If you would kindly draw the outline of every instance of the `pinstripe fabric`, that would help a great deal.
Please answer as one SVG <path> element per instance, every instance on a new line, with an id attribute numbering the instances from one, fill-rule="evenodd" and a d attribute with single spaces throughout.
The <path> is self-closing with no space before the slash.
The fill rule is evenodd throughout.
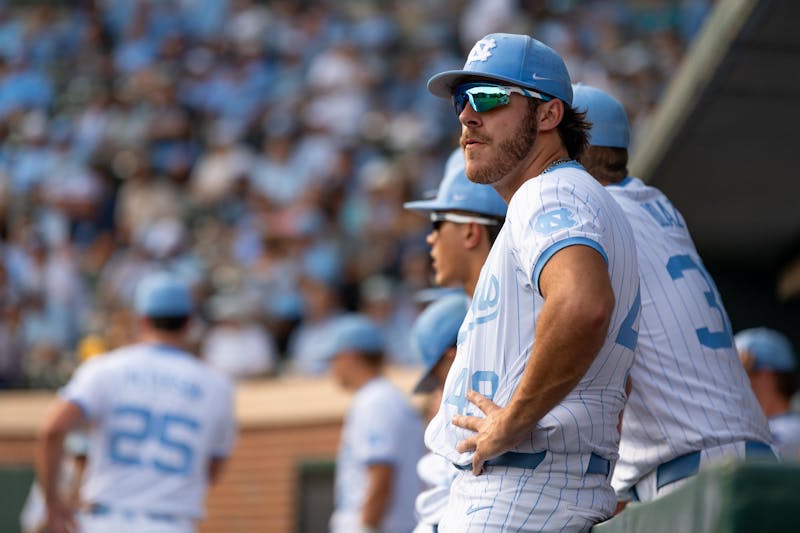
<path id="1" fill-rule="evenodd" d="M 641 313 L 636 361 L 631 373 L 633 388 L 624 412 L 620 456 L 613 477 L 613 485 L 621 495 L 639 479 L 662 463 L 689 452 L 745 440 L 771 441 L 766 420 L 752 392 L 746 375 L 739 361 L 730 332 L 730 325 L 717 290 L 704 268 L 681 215 L 661 192 L 634 178 L 629 178 L 620 184 L 606 187 L 631 221 L 636 238 L 641 279 Z"/>
<path id="2" fill-rule="evenodd" d="M 498 520 L 494 513 L 509 514 L 509 506 L 535 510 L 529 520 L 511 511 L 508 519 L 528 530 L 540 530 L 537 521 L 547 517 L 546 508 L 556 513 L 551 522 L 560 526 L 584 504 L 591 513 L 591 497 L 569 491 L 583 489 L 579 486 L 591 451 L 612 460 L 616 457 L 618 435 L 615 427 L 625 398 L 624 383 L 633 359 L 632 348 L 615 342 L 626 318 L 631 318 L 626 326 L 635 329 L 637 316 L 634 304 L 638 289 L 636 257 L 631 228 L 623 213 L 605 190 L 577 164 L 566 164 L 526 182 L 511 199 L 505 224 L 498 237 L 481 272 L 473 301 L 459 333 L 457 355 L 446 380 L 441 408 L 426 430 L 426 446 L 456 464 L 471 463 L 471 453 L 458 454 L 454 447 L 470 433 L 449 423 L 456 412 L 483 416 L 476 408 L 462 400 L 468 386 L 490 397 L 501 406 L 507 404 L 518 385 L 534 341 L 536 321 L 544 301 L 538 289 L 538 276 L 547 260 L 565 246 L 578 245 L 590 246 L 607 259 L 616 304 L 606 341 L 585 376 L 570 394 L 544 417 L 514 451 L 531 452 L 546 450 L 562 460 L 536 468 L 536 480 L 507 486 L 501 477 L 462 475 L 456 480 L 462 498 L 476 497 L 492 507 L 490 523 Z M 564 486 L 571 511 L 563 514 L 564 508 L 553 504 L 557 499 L 557 488 Z M 614 509 L 603 503 L 596 518 L 604 517 Z M 604 479 L 587 491 L 610 490 Z M 441 531 L 466 531 L 463 522 Z M 480 524 L 488 523 L 484 512 Z M 548 502 L 535 503 L 537 496 Z M 517 474 L 524 478 L 532 473 Z"/>

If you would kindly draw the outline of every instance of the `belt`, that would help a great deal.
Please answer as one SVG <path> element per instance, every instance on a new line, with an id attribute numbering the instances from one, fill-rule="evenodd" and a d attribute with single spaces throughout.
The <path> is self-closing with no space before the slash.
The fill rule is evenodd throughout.
<path id="1" fill-rule="evenodd" d="M 531 469 L 535 469 L 544 459 L 547 453 L 546 451 L 534 453 L 507 452 L 496 457 L 485 461 L 484 466 L 498 466 Z M 586 474 L 594 474 L 609 475 L 611 468 L 610 461 L 592 452 L 590 458 L 587 468 Z M 472 465 L 461 465 L 453 463 L 455 467 L 460 470 L 471 470 Z"/>
<path id="2" fill-rule="evenodd" d="M 99 516 L 109 515 L 115 512 L 118 512 L 127 517 L 133 517 L 138 515 L 147 517 L 148 519 L 159 521 L 174 522 L 178 520 L 176 516 L 171 514 L 154 512 L 139 512 L 127 510 L 116 510 L 104 504 L 98 503 L 92 503 L 87 506 L 87 512 L 92 515 Z"/>
<path id="3" fill-rule="evenodd" d="M 697 473 L 700 465 L 701 451 L 697 450 L 677 457 L 658 466 L 656 474 L 656 483 L 657 489 L 674 482 L 688 477 Z M 770 446 L 762 442 L 754 441 L 745 441 L 745 459 L 762 459 L 770 461 L 777 461 L 777 457 L 774 454 Z"/>

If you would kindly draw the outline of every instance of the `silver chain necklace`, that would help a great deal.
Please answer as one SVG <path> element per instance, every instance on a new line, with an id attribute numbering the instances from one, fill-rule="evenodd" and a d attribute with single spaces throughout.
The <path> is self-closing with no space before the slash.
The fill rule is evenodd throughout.
<path id="1" fill-rule="evenodd" d="M 573 159 L 569 157 L 563 157 L 565 158 L 560 158 L 550 163 L 542 172 L 542 174 L 546 173 L 554 169 L 556 166 L 573 161 Z"/>

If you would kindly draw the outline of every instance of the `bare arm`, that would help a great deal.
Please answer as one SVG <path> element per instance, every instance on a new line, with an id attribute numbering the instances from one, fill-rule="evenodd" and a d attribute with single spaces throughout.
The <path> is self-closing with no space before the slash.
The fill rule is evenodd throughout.
<path id="1" fill-rule="evenodd" d="M 467 393 L 467 398 L 487 414 L 485 418 L 454 416 L 453 424 L 478 432 L 458 445 L 458 451 L 462 452 L 474 450 L 473 471 L 477 476 L 482 470 L 483 462 L 515 446 L 543 416 L 559 403 L 579 382 L 593 362 L 605 339 L 613 311 L 615 299 L 605 262 L 600 254 L 592 248 L 576 245 L 562 249 L 550 259 L 542 271 L 539 282 L 545 301 L 537 321 L 534 346 L 519 384 L 507 406 L 500 408 L 473 390 Z"/>
<path id="2" fill-rule="evenodd" d="M 209 476 L 208 474 L 209 482 L 212 484 L 216 483 L 219 479 L 221 475 L 223 468 L 227 462 L 227 458 L 215 457 L 210 460 L 209 465 Z"/>
<path id="3" fill-rule="evenodd" d="M 66 434 L 84 420 L 82 412 L 76 404 L 59 398 L 50 412 L 40 433 L 36 450 L 36 471 L 41 486 L 47 509 L 49 530 L 55 533 L 65 532 L 75 527 L 71 509 L 68 504 L 64 502 L 59 491 L 59 477 L 63 452 L 63 444 Z"/>
<path id="4" fill-rule="evenodd" d="M 362 512 L 362 526 L 378 530 L 386 512 L 390 500 L 394 475 L 394 467 L 390 464 L 373 464 L 368 467 L 368 478 L 366 495 Z"/>

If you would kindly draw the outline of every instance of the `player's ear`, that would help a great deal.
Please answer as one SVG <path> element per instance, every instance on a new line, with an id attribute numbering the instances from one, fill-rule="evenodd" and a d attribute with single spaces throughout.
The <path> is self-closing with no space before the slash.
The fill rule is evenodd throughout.
<path id="1" fill-rule="evenodd" d="M 547 102 L 540 102 L 536 110 L 537 116 L 537 125 L 539 131 L 547 131 L 552 130 L 558 127 L 562 120 L 564 115 L 564 103 L 560 100 L 555 98 Z"/>
<path id="2" fill-rule="evenodd" d="M 476 247 L 480 244 L 485 231 L 485 228 L 481 225 L 474 222 L 469 223 L 464 225 L 466 229 L 464 236 L 464 243 L 466 248 L 471 249 Z"/>

